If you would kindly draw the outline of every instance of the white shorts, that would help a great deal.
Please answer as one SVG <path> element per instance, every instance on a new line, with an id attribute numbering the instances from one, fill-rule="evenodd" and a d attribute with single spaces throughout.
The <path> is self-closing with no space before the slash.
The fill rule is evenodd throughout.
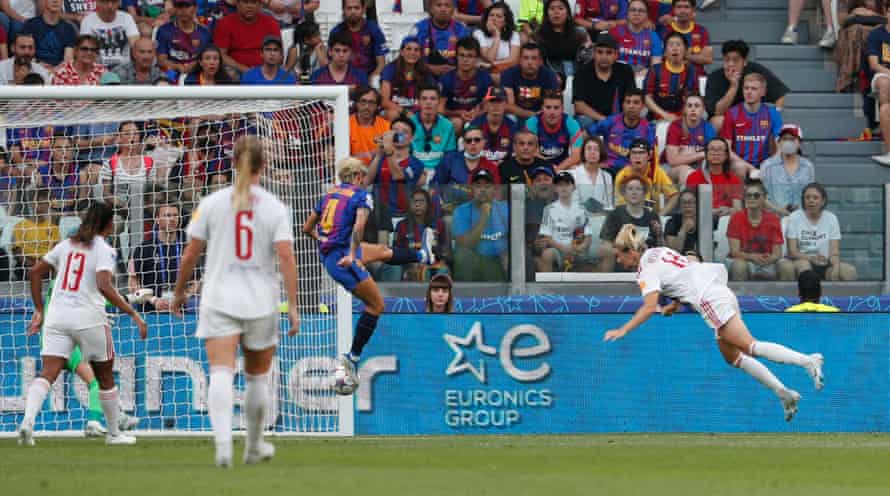
<path id="1" fill-rule="evenodd" d="M 716 332 L 739 312 L 738 300 L 734 293 L 727 286 L 717 285 L 712 285 L 704 294 L 700 302 L 693 306 L 699 313 L 707 324 Z"/>
<path id="2" fill-rule="evenodd" d="M 196 336 L 201 339 L 224 337 L 239 334 L 241 335 L 241 343 L 246 349 L 256 351 L 268 349 L 278 344 L 279 313 L 275 313 L 255 319 L 242 319 L 228 315 L 213 309 L 201 308 L 199 314 Z"/>
<path id="3" fill-rule="evenodd" d="M 877 82 L 882 78 L 890 78 L 890 74 L 882 73 L 876 73 L 873 77 L 870 84 L 871 91 L 874 93 L 878 92 L 877 86 Z"/>
<path id="4" fill-rule="evenodd" d="M 69 358 L 75 346 L 79 346 L 84 362 L 104 362 L 114 359 L 114 351 L 110 325 L 103 325 L 75 330 L 61 330 L 50 327 L 45 327 L 43 333 L 41 355 Z"/>

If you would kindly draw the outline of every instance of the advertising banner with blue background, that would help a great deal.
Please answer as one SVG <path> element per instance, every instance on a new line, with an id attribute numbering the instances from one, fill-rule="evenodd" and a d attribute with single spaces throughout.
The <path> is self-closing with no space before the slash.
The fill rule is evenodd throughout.
<path id="1" fill-rule="evenodd" d="M 784 422 L 779 400 L 753 378 L 723 362 L 712 333 L 696 314 L 686 313 L 669 318 L 655 317 L 620 342 L 602 343 L 602 333 L 627 321 L 628 313 L 537 313 L 384 314 L 361 362 L 362 385 L 355 397 L 355 433 L 373 435 L 429 434 L 635 432 L 782 432 L 786 431 L 859 432 L 890 430 L 890 315 L 883 313 L 835 314 L 748 314 L 744 318 L 756 338 L 781 343 L 806 353 L 821 352 L 826 356 L 826 389 L 817 393 L 803 368 L 766 362 L 785 384 L 803 394 L 799 413 L 792 423 Z M 122 402 L 127 411 L 143 418 L 140 429 L 209 430 L 206 408 L 207 364 L 201 343 L 194 338 L 194 314 L 181 321 L 166 315 L 150 315 L 150 339 L 141 342 L 125 317 L 119 318 L 115 337 Z M 325 371 L 334 365 L 335 348 L 317 344 L 319 329 L 304 329 L 297 338 L 284 337 L 271 383 L 277 393 L 268 424 L 276 431 L 306 430 L 328 432 L 336 430 L 336 406 Z M 0 316 L 0 432 L 11 432 L 22 417 L 25 386 L 38 370 L 39 339 L 24 337 L 25 312 L 9 312 Z M 37 430 L 81 429 L 85 414 L 78 399 L 87 397 L 69 378 L 47 402 L 38 420 Z"/>

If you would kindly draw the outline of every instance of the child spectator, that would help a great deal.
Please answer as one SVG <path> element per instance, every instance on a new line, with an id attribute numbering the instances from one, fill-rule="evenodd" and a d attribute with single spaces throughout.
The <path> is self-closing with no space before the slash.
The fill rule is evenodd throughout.
<path id="1" fill-rule="evenodd" d="M 537 242 L 541 251 L 541 255 L 537 262 L 539 272 L 567 271 L 581 264 L 589 261 L 588 251 L 592 242 L 592 227 L 585 209 L 575 201 L 575 185 L 573 175 L 564 171 L 557 174 L 554 180 L 554 188 L 558 199 L 545 208 Z"/>

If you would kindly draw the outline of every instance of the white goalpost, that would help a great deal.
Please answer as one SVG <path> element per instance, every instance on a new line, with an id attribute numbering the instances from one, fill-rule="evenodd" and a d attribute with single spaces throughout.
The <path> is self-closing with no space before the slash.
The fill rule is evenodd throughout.
<path id="1" fill-rule="evenodd" d="M 0 86 L 0 145 L 5 140 L 6 157 L 0 157 L 0 315 L 0 437 L 12 437 L 23 415 L 25 391 L 39 370 L 40 338 L 24 336 L 32 312 L 26 278 L 27 269 L 50 244 L 71 234 L 80 223 L 79 215 L 92 202 L 112 203 L 116 212 L 113 242 L 121 260 L 117 275 L 118 289 L 136 302 L 149 324 L 149 338 L 141 341 L 129 318 L 109 309 L 116 351 L 115 366 L 123 411 L 140 419 L 135 435 L 186 436 L 211 435 L 206 403 L 208 368 L 202 343 L 194 337 L 200 293 L 200 273 L 196 275 L 184 320 L 173 317 L 165 307 L 185 240 L 184 231 L 191 212 L 203 196 L 232 183 L 232 146 L 238 137 L 248 134 L 262 138 L 268 163 L 262 183 L 291 209 L 299 274 L 300 333 L 295 337 L 282 336 L 270 378 L 273 402 L 267 421 L 267 433 L 278 435 L 352 435 L 354 431 L 353 398 L 337 396 L 331 388 L 336 356 L 348 351 L 352 340 L 352 297 L 327 276 L 319 262 L 314 242 L 299 231 L 315 203 L 336 180 L 335 161 L 349 155 L 348 94 L 347 87 L 322 87 Z M 79 436 L 90 418 L 88 385 L 68 370 L 57 380 L 35 423 L 37 436 Z M 235 400 L 235 433 L 245 425 L 240 413 L 244 387 L 239 358 Z M 288 329 L 286 313 L 281 314 L 281 330 Z"/>

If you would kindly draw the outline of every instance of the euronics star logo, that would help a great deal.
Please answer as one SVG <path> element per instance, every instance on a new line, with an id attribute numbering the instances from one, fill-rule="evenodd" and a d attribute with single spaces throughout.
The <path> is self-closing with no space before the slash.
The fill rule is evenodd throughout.
<path id="1" fill-rule="evenodd" d="M 481 383 L 486 383 L 485 361 L 481 359 L 478 362 L 478 368 L 465 358 L 463 347 L 468 347 L 474 344 L 477 350 L 486 355 L 496 355 L 497 351 L 494 347 L 485 344 L 481 323 L 477 321 L 471 328 L 468 334 L 462 338 L 448 334 L 444 334 L 443 338 L 455 354 L 453 359 L 446 370 L 446 375 L 449 376 L 467 371 L 474 375 Z"/>

